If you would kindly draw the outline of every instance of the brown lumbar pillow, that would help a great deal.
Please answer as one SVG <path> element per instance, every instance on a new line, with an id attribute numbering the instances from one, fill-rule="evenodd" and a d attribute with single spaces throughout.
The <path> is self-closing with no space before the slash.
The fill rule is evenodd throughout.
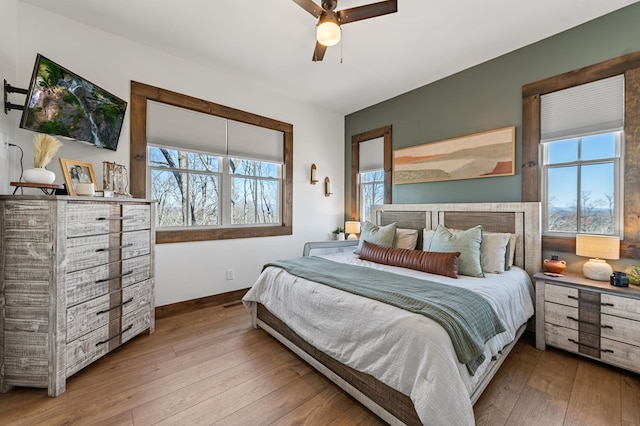
<path id="1" fill-rule="evenodd" d="M 458 260 L 461 252 L 424 252 L 424 251 L 380 246 L 367 241 L 363 241 L 362 247 L 359 255 L 360 259 L 387 265 L 403 267 L 411 269 L 450 277 L 457 278 L 458 274 Z"/>

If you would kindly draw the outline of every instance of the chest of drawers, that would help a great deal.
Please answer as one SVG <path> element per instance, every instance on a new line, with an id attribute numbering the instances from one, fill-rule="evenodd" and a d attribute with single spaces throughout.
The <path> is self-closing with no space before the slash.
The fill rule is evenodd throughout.
<path id="1" fill-rule="evenodd" d="M 56 396 L 65 391 L 66 378 L 140 333 L 154 330 L 154 250 L 155 236 L 154 221 L 155 205 L 152 201 L 128 199 L 34 196 L 0 196 L 0 381 L 0 389 L 5 392 L 14 386 L 45 387 L 50 396 Z"/>
<path id="2" fill-rule="evenodd" d="M 534 277 L 536 284 L 536 345 L 540 350 L 549 345 L 576 353 L 636 372 L 640 373 L 640 289 L 632 287 L 624 288 L 615 287 L 606 282 L 593 281 L 580 276 L 568 274 L 564 277 L 550 277 L 537 273 Z"/>

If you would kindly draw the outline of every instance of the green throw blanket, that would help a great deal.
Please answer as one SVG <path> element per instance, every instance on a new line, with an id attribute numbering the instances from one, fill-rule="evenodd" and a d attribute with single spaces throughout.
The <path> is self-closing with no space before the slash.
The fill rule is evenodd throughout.
<path id="1" fill-rule="evenodd" d="M 264 268 L 271 266 L 281 268 L 293 275 L 330 286 L 334 288 L 372 299 L 422 315 L 432 319 L 442 326 L 449 334 L 459 361 L 467 366 L 468 371 L 473 375 L 478 367 L 484 360 L 484 345 L 489 339 L 505 330 L 504 326 L 491 306 L 484 298 L 472 291 L 462 288 L 359 266 L 345 264 L 316 257 L 300 257 L 292 259 L 272 262 L 265 265 Z"/>

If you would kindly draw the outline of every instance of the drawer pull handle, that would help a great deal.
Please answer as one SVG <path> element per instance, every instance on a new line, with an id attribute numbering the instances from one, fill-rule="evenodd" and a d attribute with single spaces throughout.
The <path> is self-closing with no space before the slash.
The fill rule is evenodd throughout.
<path id="1" fill-rule="evenodd" d="M 567 297 L 570 299 L 575 300 L 579 300 L 579 298 L 574 296 L 568 295 Z"/>
<path id="2" fill-rule="evenodd" d="M 566 316 L 566 318 L 574 321 L 580 323 L 578 324 L 582 324 L 594 326 L 598 326 L 599 324 L 591 322 L 586 321 L 582 321 L 574 317 L 570 316 Z M 607 328 L 605 327 L 603 326 L 603 328 Z M 612 328 L 610 327 L 606 326 L 609 328 Z"/>
<path id="3" fill-rule="evenodd" d="M 601 306 L 608 306 L 612 307 L 615 305 L 612 303 L 603 303 L 605 302 L 601 303 L 600 302 Z"/>
<path id="4" fill-rule="evenodd" d="M 116 246 L 105 248 L 96 249 L 96 252 L 100 252 L 117 250 L 125 248 L 132 247 L 133 245 L 133 243 L 129 243 L 129 244 L 122 245 L 120 246 Z"/>
<path id="5" fill-rule="evenodd" d="M 100 315 L 106 313 L 107 313 L 118 308 L 122 307 L 127 304 L 133 301 L 135 299 L 132 297 L 130 298 L 119 305 L 116 305 L 108 309 L 96 312 L 96 315 Z"/>
<path id="6" fill-rule="evenodd" d="M 125 220 L 132 219 L 135 217 L 133 216 L 108 216 L 106 217 L 100 217 L 96 218 L 97 221 L 114 220 Z"/>
<path id="7" fill-rule="evenodd" d="M 609 325 L 601 325 L 601 328 L 606 329 L 613 329 L 613 327 Z"/>
<path id="8" fill-rule="evenodd" d="M 109 281 L 115 279 L 124 277 L 133 273 L 133 270 L 130 270 L 130 271 L 114 276 L 108 278 L 97 280 L 96 279 L 95 283 L 100 283 Z"/>
<path id="9" fill-rule="evenodd" d="M 608 353 L 614 353 L 614 351 L 609 349 L 602 349 L 601 352 Z"/>
<path id="10" fill-rule="evenodd" d="M 122 335 L 128 331 L 133 328 L 133 324 L 130 324 L 127 328 L 123 330 L 119 333 L 111 337 L 106 340 L 96 343 L 96 347 L 101 345 L 107 343 L 115 338 L 116 338 Z"/>
<path id="11" fill-rule="evenodd" d="M 573 343 L 583 347 L 592 349 L 596 350 L 600 350 L 600 348 L 589 345 L 587 345 L 583 343 L 581 343 L 573 339 L 569 338 L 567 340 Z M 605 351 L 607 350 L 603 350 L 601 351 Z"/>

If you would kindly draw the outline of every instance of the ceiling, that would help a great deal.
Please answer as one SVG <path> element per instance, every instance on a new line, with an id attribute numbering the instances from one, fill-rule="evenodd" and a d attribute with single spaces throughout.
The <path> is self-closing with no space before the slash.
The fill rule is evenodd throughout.
<path id="1" fill-rule="evenodd" d="M 398 12 L 342 26 L 342 40 L 337 46 L 329 47 L 322 62 L 311 62 L 315 39 L 315 18 L 291 0 L 120 0 L 98 1 L 76 0 L 19 0 L 118 35 L 223 73 L 246 79 L 271 90 L 277 95 L 312 104 L 340 114 L 348 114 L 401 94 L 565 30 L 640 0 L 398 0 Z M 338 10 L 370 3 L 376 0 L 339 0 Z"/>

